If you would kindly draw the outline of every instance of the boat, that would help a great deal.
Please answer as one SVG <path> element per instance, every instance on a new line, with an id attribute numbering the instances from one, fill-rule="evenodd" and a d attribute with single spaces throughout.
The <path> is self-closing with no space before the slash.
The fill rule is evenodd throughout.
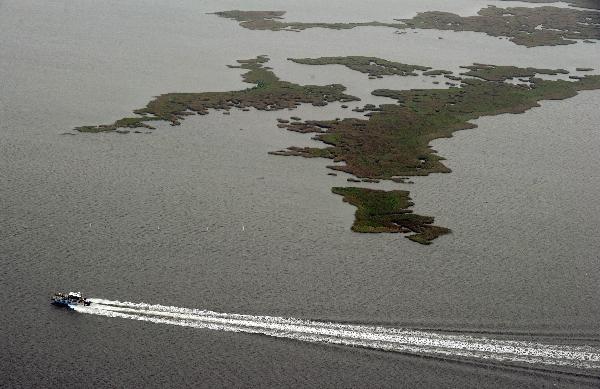
<path id="1" fill-rule="evenodd" d="M 57 292 L 52 295 L 51 300 L 51 304 L 62 307 L 73 309 L 78 305 L 87 306 L 91 305 L 91 301 L 83 297 L 80 292 L 73 292 L 65 293 Z"/>

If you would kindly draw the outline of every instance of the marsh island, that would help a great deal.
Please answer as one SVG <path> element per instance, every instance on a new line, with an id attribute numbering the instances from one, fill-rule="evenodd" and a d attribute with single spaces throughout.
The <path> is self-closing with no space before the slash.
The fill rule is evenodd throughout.
<path id="1" fill-rule="evenodd" d="M 414 233 L 406 237 L 411 240 L 426 245 L 439 236 L 449 233 L 449 229 L 432 225 L 434 218 L 429 216 L 423 216 L 412 213 L 408 208 L 415 204 L 410 201 L 409 192 L 397 190 L 388 191 L 351 187 L 334 187 L 331 192 L 343 196 L 344 201 L 356 206 L 355 221 L 352 227 L 352 231 L 364 233 L 378 233 L 382 232 L 401 233 Z"/>
<path id="2" fill-rule="evenodd" d="M 359 72 L 378 76 L 385 75 L 406 76 L 421 72 L 433 72 L 460 82 L 459 86 L 446 89 L 423 89 L 401 90 L 379 89 L 372 91 L 373 95 L 387 97 L 397 102 L 377 106 L 367 105 L 362 109 L 370 111 L 365 119 L 351 118 L 328 120 L 279 120 L 276 126 L 292 131 L 315 134 L 313 138 L 327 144 L 324 148 L 292 146 L 285 150 L 273 151 L 272 155 L 328 158 L 343 163 L 327 166 L 331 169 L 349 173 L 365 181 L 374 182 L 383 179 L 401 182 L 404 176 L 422 176 L 434 173 L 447 173 L 451 171 L 443 163 L 444 158 L 428 145 L 432 140 L 452 136 L 453 132 L 477 127 L 470 121 L 479 117 L 508 113 L 520 113 L 537 106 L 540 100 L 564 99 L 574 96 L 581 90 L 600 89 L 600 75 L 577 76 L 575 80 L 544 80 L 537 75 L 567 75 L 565 69 L 544 69 L 478 64 L 463 66 L 465 71 L 457 75 L 449 75 L 450 71 L 438 70 L 431 71 L 427 66 L 408 65 L 379 58 L 354 56 L 293 59 L 297 63 L 311 65 L 340 64 Z M 255 86 L 244 90 L 227 92 L 168 93 L 157 97 L 144 108 L 133 111 L 137 116 L 120 119 L 111 124 L 76 127 L 78 132 L 112 132 L 124 128 L 151 127 L 149 123 L 160 120 L 176 125 L 188 115 L 196 114 L 206 115 L 212 110 L 248 109 L 269 110 L 292 109 L 303 103 L 321 106 L 334 101 L 342 102 L 357 101 L 356 97 L 345 94 L 345 87 L 339 84 L 325 85 L 300 85 L 280 80 L 265 64 L 269 61 L 265 55 L 248 60 L 239 60 L 237 67 L 248 71 L 242 75 L 244 81 Z M 349 187 L 345 188 L 335 187 L 332 191 L 343 196 L 345 201 L 357 207 L 355 222 L 352 229 L 357 232 L 391 232 L 414 233 L 407 238 L 422 244 L 428 244 L 437 237 L 449 233 L 449 229 L 432 225 L 434 217 L 415 215 L 407 209 L 412 205 L 407 191 L 385 191 Z"/>
<path id="3" fill-rule="evenodd" d="M 241 27 L 257 30 L 288 31 L 300 31 L 311 28 L 346 29 L 369 26 L 402 29 L 414 28 L 425 29 L 480 32 L 496 37 L 508 37 L 513 43 L 529 47 L 573 44 L 580 40 L 600 40 L 600 13 L 593 11 L 546 6 L 533 8 L 525 7 L 517 7 L 503 8 L 490 6 L 480 10 L 477 15 L 464 17 L 453 13 L 436 11 L 422 12 L 410 19 L 398 19 L 393 23 L 378 22 L 342 23 L 322 23 L 290 22 L 282 21 L 285 11 L 242 11 L 238 10 L 217 12 L 216 15 L 238 21 Z"/>
<path id="4" fill-rule="evenodd" d="M 294 155 L 308 157 L 326 157 L 345 164 L 328 166 L 332 169 L 346 172 L 362 178 L 389 179 L 400 176 L 427 175 L 431 173 L 443 173 L 451 171 L 442 163 L 443 159 L 428 145 L 432 140 L 451 136 L 454 131 L 477 127 L 469 121 L 477 118 L 505 113 L 520 113 L 537 106 L 539 101 L 565 99 L 576 95 L 579 90 L 600 89 L 600 76 L 584 76 L 575 81 L 557 80 L 553 81 L 535 77 L 535 74 L 562 74 L 567 72 L 561 69 L 540 69 L 475 64 L 464 67 L 469 70 L 462 74 L 461 88 L 397 90 L 381 89 L 372 91 L 372 95 L 388 97 L 396 100 L 397 104 L 384 104 L 374 108 L 367 119 L 349 118 L 341 120 L 296 122 L 278 125 L 293 131 L 316 133 L 315 138 L 327 144 L 326 148 L 292 147 L 274 153 L 281 155 Z M 513 85 L 506 80 L 528 76 L 527 82 Z"/>
<path id="5" fill-rule="evenodd" d="M 209 109 L 222 110 L 228 111 L 232 108 L 245 109 L 252 107 L 259 110 L 278 110 L 286 108 L 294 108 L 302 103 L 307 103 L 317 106 L 325 105 L 330 102 L 337 101 L 345 102 L 358 100 L 356 97 L 344 94 L 345 87 L 337 84 L 323 86 L 309 85 L 300 85 L 280 80 L 271 70 L 263 65 L 270 60 L 265 56 L 259 56 L 253 59 L 245 60 L 238 60 L 238 65 L 230 65 L 229 68 L 240 68 L 248 71 L 242 75 L 244 81 L 255 86 L 240 91 L 222 92 L 178 93 L 169 93 L 161 95 L 148 103 L 146 107 L 133 111 L 137 116 L 120 119 L 111 124 L 76 127 L 78 132 L 106 132 L 115 131 L 121 128 L 147 128 L 152 129 L 148 122 L 159 120 L 167 121 L 174 125 L 178 125 L 187 115 L 196 114 L 204 115 L 209 113 Z"/>

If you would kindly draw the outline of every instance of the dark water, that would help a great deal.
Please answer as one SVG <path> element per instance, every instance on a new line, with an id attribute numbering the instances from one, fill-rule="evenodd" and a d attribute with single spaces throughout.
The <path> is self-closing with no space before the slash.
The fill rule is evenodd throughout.
<path id="1" fill-rule="evenodd" d="M 13 302 L 3 305 L 0 385 L 11 387 L 305 386 L 380 387 L 598 386 L 598 371 L 553 372 L 542 366 L 512 367 L 501 364 L 437 359 L 338 346 L 313 344 L 261 336 L 155 324 L 67 312 L 49 306 L 48 293 L 58 289 L 79 289 L 89 296 L 233 312 L 464 332 L 481 332 L 562 343 L 598 345 L 600 337 L 598 205 L 598 92 L 589 92 L 567 101 L 547 103 L 523 115 L 508 115 L 478 120 L 479 128 L 435 144 L 455 173 L 419 179 L 410 189 L 420 212 L 431 214 L 455 232 L 426 248 L 394 235 L 359 236 L 349 232 L 354 210 L 330 193 L 331 186 L 345 184 L 345 177 L 326 176 L 325 161 L 270 157 L 268 151 L 310 142 L 305 136 L 281 132 L 274 125 L 276 117 L 328 118 L 344 114 L 337 104 L 323 110 L 306 107 L 291 112 L 238 112 L 190 118 L 177 128 L 163 126 L 152 134 L 60 135 L 76 125 L 106 123 L 144 105 L 151 96 L 168 91 L 229 90 L 244 87 L 237 72 L 223 66 L 237 59 L 269 54 L 279 75 L 300 82 L 343 82 L 364 96 L 365 75 L 334 69 L 303 68 L 283 61 L 290 55 L 368 54 L 437 67 L 439 63 L 500 62 L 549 67 L 593 66 L 600 61 L 597 45 L 526 49 L 474 34 L 449 34 L 440 42 L 435 31 L 416 34 L 415 43 L 399 41 L 390 30 L 369 29 L 321 34 L 317 31 L 284 35 L 268 32 L 249 32 L 204 12 L 244 7 L 233 2 L 197 5 L 193 2 L 136 2 L 0 1 L 0 260 L 2 294 Z M 323 17 L 344 20 L 367 11 L 359 7 Z M 481 2 L 460 2 L 455 10 L 471 13 Z M 398 17 L 420 8 L 413 3 L 398 8 Z M 260 4 L 256 8 L 287 9 L 286 4 Z M 447 41 L 451 39 L 458 51 L 452 57 Z M 299 19 L 310 17 L 291 5 Z M 384 17 L 374 11 L 366 20 Z"/>

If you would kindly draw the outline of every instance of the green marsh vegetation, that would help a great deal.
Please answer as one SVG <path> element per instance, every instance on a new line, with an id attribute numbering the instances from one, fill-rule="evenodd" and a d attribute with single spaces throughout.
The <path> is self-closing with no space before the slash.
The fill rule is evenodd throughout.
<path id="1" fill-rule="evenodd" d="M 534 74 L 539 70 L 543 74 L 563 73 L 563 70 L 520 68 L 479 64 L 467 67 L 469 77 L 463 77 L 460 88 L 399 90 L 380 89 L 373 91 L 372 95 L 388 97 L 396 100 L 397 104 L 383 104 L 373 110 L 366 119 L 350 118 L 340 120 L 296 122 L 279 126 L 293 131 L 316 134 L 314 138 L 327 144 L 326 148 L 293 147 L 272 154 L 330 158 L 337 162 L 344 162 L 344 165 L 331 165 L 331 169 L 347 172 L 361 178 L 382 179 L 392 179 L 399 176 L 415 176 L 451 172 L 443 163 L 443 159 L 428 145 L 432 140 L 452 136 L 452 132 L 477 127 L 469 121 L 480 117 L 509 113 L 521 113 L 539 105 L 540 100 L 560 100 L 574 96 L 581 90 L 600 89 L 600 76 L 587 76 L 579 78 L 576 82 L 560 80 L 550 81 L 531 76 L 526 84 L 510 84 L 504 80 Z"/>
<path id="2" fill-rule="evenodd" d="M 328 166 L 332 169 L 350 173 L 364 181 L 375 182 L 381 178 L 401 182 L 404 177 L 451 171 L 442 163 L 443 159 L 428 145 L 432 140 L 451 136 L 454 131 L 477 127 L 469 121 L 479 117 L 508 113 L 520 113 L 538 105 L 539 100 L 565 99 L 576 95 L 580 90 L 600 89 L 600 75 L 577 77 L 576 81 L 556 80 L 552 81 L 536 78 L 536 74 L 567 74 L 563 69 L 542 69 L 476 64 L 463 67 L 467 70 L 459 77 L 450 75 L 446 70 L 439 73 L 460 82 L 460 86 L 447 89 L 375 90 L 372 95 L 390 97 L 397 102 L 378 106 L 368 104 L 362 109 L 370 111 L 367 118 L 351 118 L 314 121 L 292 117 L 292 122 L 281 118 L 276 126 L 292 131 L 315 134 L 314 138 L 327 144 L 324 148 L 291 147 L 271 154 L 328 158 L 345 164 Z M 160 95 L 149 102 L 145 108 L 134 111 L 137 116 L 120 119 L 109 125 L 77 127 L 79 132 L 122 132 L 120 128 L 151 128 L 149 122 L 160 120 L 176 125 L 189 114 L 208 114 L 210 109 L 228 110 L 235 108 L 246 110 L 251 107 L 261 110 L 276 110 L 295 107 L 303 102 L 319 106 L 335 101 L 345 102 L 359 99 L 343 93 L 346 87 L 338 84 L 321 86 L 296 84 L 280 80 L 272 71 L 264 66 L 269 58 L 260 56 L 249 60 L 239 60 L 236 68 L 244 69 L 243 80 L 253 86 L 243 90 L 227 92 L 173 93 Z M 450 231 L 446 228 L 433 226 L 433 217 L 415 215 L 407 209 L 412 205 L 406 191 L 382 191 L 360 188 L 336 188 L 332 191 L 343 196 L 345 201 L 357 206 L 356 219 L 352 229 L 358 232 L 381 232 L 414 233 L 407 238 L 422 244 L 429 244 L 433 239 Z M 371 67 L 376 64 L 378 74 L 405 75 L 413 71 L 429 69 L 370 57 L 327 57 L 326 61 L 302 59 L 306 63 L 337 63 L 367 74 L 374 71 Z M 516 84 L 505 81 L 527 76 L 526 83 Z"/>
<path id="3" fill-rule="evenodd" d="M 282 21 L 285 11 L 254 11 L 233 10 L 216 12 L 214 14 L 221 17 L 236 20 L 242 27 L 253 30 L 290 31 L 296 32 L 311 28 L 323 28 L 340 30 L 368 26 L 380 26 L 384 27 L 401 28 L 399 23 L 364 22 L 356 23 L 324 23 L 286 22 Z"/>
<path id="4" fill-rule="evenodd" d="M 347 172 L 364 179 L 387 179 L 398 181 L 401 176 L 427 175 L 431 173 L 446 173 L 451 171 L 442 163 L 443 159 L 428 145 L 433 139 L 451 137 L 454 131 L 477 127 L 469 121 L 479 117 L 509 113 L 521 113 L 537 105 L 540 100 L 558 100 L 572 97 L 582 90 L 600 89 L 600 75 L 580 77 L 576 82 L 560 80 L 551 81 L 535 78 L 537 74 L 555 75 L 569 73 L 561 69 L 542 69 L 476 64 L 463 67 L 468 70 L 459 77 L 452 78 L 462 82 L 460 88 L 441 89 L 397 90 L 382 89 L 373 91 L 374 95 L 394 98 L 398 103 L 367 107 L 372 111 L 367 119 L 348 118 L 341 120 L 322 121 L 308 120 L 303 122 L 279 123 L 280 127 L 293 131 L 305 133 L 315 133 L 314 138 L 328 145 L 324 148 L 293 147 L 271 153 L 277 155 L 330 158 L 345 165 L 330 165 L 331 169 Z M 434 218 L 412 214 L 406 210 L 411 206 L 407 191 L 380 191 L 361 188 L 336 188 L 332 192 L 344 196 L 344 200 L 357 207 L 356 218 L 352 229 L 357 232 L 415 232 L 407 238 L 422 244 L 430 244 L 432 240 L 451 231 L 446 228 L 431 225 Z M 512 84 L 505 81 L 528 76 L 526 84 Z"/>
<path id="5" fill-rule="evenodd" d="M 434 11 L 420 13 L 412 19 L 401 20 L 410 28 L 480 32 L 496 37 L 509 37 L 513 43 L 529 47 L 542 46 L 569 45 L 584 39 L 600 39 L 600 16 L 599 12 L 545 6 L 533 8 L 525 7 L 501 8 L 490 6 L 480 10 L 476 16 L 464 17 L 453 13 Z"/>
<path id="6" fill-rule="evenodd" d="M 600 9 L 600 3 L 596 0 L 564 0 L 564 2 L 572 6 L 576 7 L 594 9 Z M 556 3 L 556 0 L 520 0 L 522 1 L 532 3 Z M 514 1 L 512 0 L 499 0 L 502 1 Z"/>
<path id="7" fill-rule="evenodd" d="M 240 91 L 222 92 L 176 93 L 169 93 L 161 95 L 148 103 L 146 107 L 133 112 L 139 116 L 120 119 L 109 125 L 83 126 L 74 129 L 80 132 L 108 132 L 115 131 L 121 128 L 154 128 L 146 122 L 161 120 L 169 122 L 173 125 L 179 125 L 181 120 L 192 114 L 208 114 L 210 109 L 229 110 L 233 108 L 244 109 L 251 107 L 261 110 L 278 110 L 286 108 L 294 108 L 302 103 L 309 103 L 319 107 L 334 101 L 340 101 L 344 102 L 358 100 L 356 97 L 344 94 L 345 87 L 338 84 L 321 86 L 315 85 L 300 85 L 280 80 L 273 72 L 263 66 L 269 60 L 265 55 L 252 59 L 238 61 L 239 65 L 230 67 L 244 69 L 248 71 L 242 75 L 244 81 L 255 86 Z"/>
<path id="8" fill-rule="evenodd" d="M 410 201 L 409 192 L 400 190 L 386 191 L 353 187 L 334 187 L 331 192 L 343 196 L 344 201 L 356 206 L 355 220 L 351 230 L 363 233 L 379 233 L 383 232 L 400 233 L 414 233 L 405 237 L 411 240 L 423 244 L 431 244 L 431 241 L 439 236 L 449 233 L 449 229 L 432 225 L 435 218 L 414 214 L 409 208 L 415 204 Z"/>
<path id="9" fill-rule="evenodd" d="M 426 71 L 430 69 L 429 67 L 414 65 L 410 65 L 374 57 L 358 56 L 347 56 L 343 57 L 331 57 L 309 58 L 287 58 L 293 62 L 308 65 L 327 65 L 334 64 L 346 66 L 347 68 L 364 73 L 371 77 L 381 77 L 385 75 L 414 76 L 419 75 L 414 71 Z"/>
<path id="10" fill-rule="evenodd" d="M 286 22 L 282 21 L 285 11 L 243 11 L 239 10 L 216 12 L 218 16 L 235 20 L 244 28 L 259 30 L 286 31 L 299 31 L 310 28 L 349 29 L 366 26 L 387 27 L 398 29 L 410 28 L 480 32 L 496 37 L 508 37 L 513 43 L 529 47 L 573 44 L 580 40 L 600 40 L 600 13 L 593 11 L 546 6 L 536 7 L 520 7 L 502 8 L 490 6 L 480 10 L 477 15 L 464 17 L 453 13 L 436 11 L 423 12 L 410 19 L 397 19 L 397 23 L 368 22 L 356 23 L 316 23 Z M 588 4 L 587 8 L 596 8 L 600 7 L 596 1 L 571 0 L 572 5 Z M 546 3 L 546 1 L 529 1 L 533 2 Z"/>
<path id="11" fill-rule="evenodd" d="M 505 81 L 514 78 L 530 78 L 536 76 L 537 74 L 550 75 L 568 74 L 569 72 L 563 69 L 554 69 L 526 68 L 522 68 L 511 66 L 500 66 L 481 64 L 476 64 L 469 66 L 462 66 L 463 69 L 468 69 L 468 71 L 460 74 L 462 75 L 479 78 L 489 81 Z"/>

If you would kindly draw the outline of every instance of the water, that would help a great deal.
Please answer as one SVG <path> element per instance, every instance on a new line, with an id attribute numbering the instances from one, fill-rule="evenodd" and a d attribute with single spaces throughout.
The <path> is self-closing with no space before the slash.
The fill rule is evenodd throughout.
<path id="1" fill-rule="evenodd" d="M 585 346 L 567 346 L 509 340 L 499 340 L 487 337 L 476 337 L 465 335 L 448 335 L 432 332 L 404 330 L 384 327 L 364 326 L 325 322 L 320 322 L 269 316 L 259 316 L 219 313 L 210 311 L 139 303 L 123 302 L 92 298 L 90 306 L 79 305 L 72 308 L 77 312 L 111 317 L 145 321 L 156 323 L 233 332 L 241 332 L 266 335 L 278 338 L 286 338 L 309 342 L 334 344 L 419 355 L 428 355 L 459 358 L 463 357 L 504 362 L 538 365 L 565 366 L 583 369 L 600 369 L 600 348 Z"/>
<path id="2" fill-rule="evenodd" d="M 151 96 L 170 91 L 232 90 L 245 87 L 236 70 L 223 67 L 237 59 L 268 53 L 280 78 L 303 83 L 341 82 L 367 102 L 383 102 L 368 95 L 370 88 L 428 85 L 430 81 L 412 77 L 374 80 L 340 67 L 307 67 L 285 61 L 287 57 L 363 54 L 453 70 L 460 65 L 479 62 L 573 69 L 600 64 L 600 50 L 594 45 L 527 49 L 480 34 L 425 31 L 398 36 L 390 29 L 367 28 L 348 31 L 263 32 L 242 30 L 233 22 L 204 13 L 233 8 L 289 9 L 289 20 L 317 20 L 305 5 L 175 2 L 1 2 L 0 113 L 0 255 L 3 293 L 15 293 L 20 304 L 6 304 L 2 318 L 2 386 L 400 386 L 452 386 L 597 385 L 598 370 L 550 367 L 540 364 L 510 366 L 467 358 L 431 359 L 359 348 L 315 344 L 251 335 L 66 313 L 47 304 L 50 291 L 77 288 L 90 295 L 125 301 L 147 301 L 163 305 L 361 325 L 486 335 L 495 338 L 577 347 L 598 347 L 600 311 L 597 295 L 600 209 L 594 195 L 599 189 L 597 152 L 600 93 L 589 91 L 569 100 L 547 103 L 522 115 L 504 115 L 476 120 L 479 127 L 433 143 L 454 173 L 416 179 L 414 185 L 378 185 L 411 190 L 418 211 L 436 216 L 436 222 L 455 231 L 425 248 L 397 235 L 357 235 L 350 232 L 354 209 L 329 192 L 332 186 L 347 184 L 345 175 L 327 176 L 326 160 L 274 157 L 266 153 L 292 145 L 317 144 L 306 136 L 276 129 L 275 118 L 296 115 L 307 119 L 357 115 L 336 105 L 277 112 L 236 112 L 188 118 L 180 127 L 161 126 L 153 134 L 60 135 L 75 126 L 110 122 L 145 104 Z M 473 14 L 483 2 L 424 5 L 420 2 L 384 7 L 345 6 L 318 15 L 320 20 L 369 20 L 409 16 L 419 10 L 452 8 L 463 14 Z"/>

